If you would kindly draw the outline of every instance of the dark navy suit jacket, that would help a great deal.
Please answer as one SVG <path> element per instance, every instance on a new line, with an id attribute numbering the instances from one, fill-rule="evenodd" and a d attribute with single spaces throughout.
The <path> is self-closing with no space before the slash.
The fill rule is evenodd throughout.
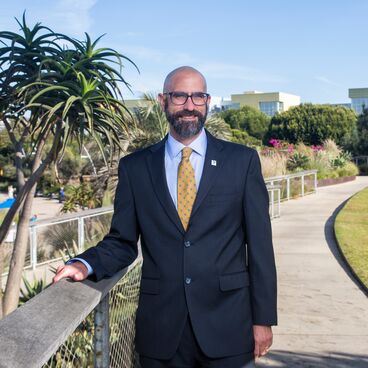
<path id="1" fill-rule="evenodd" d="M 276 274 L 268 208 L 268 195 L 262 176 L 257 151 L 243 146 L 216 139 L 207 132 L 208 143 L 202 177 L 187 231 L 183 228 L 167 186 L 164 165 L 165 139 L 157 144 L 122 158 L 119 165 L 119 181 L 116 193 L 112 223 L 109 234 L 95 247 L 89 249 L 80 256 L 92 266 L 96 280 L 112 275 L 132 263 L 137 256 L 137 242 L 140 236 L 143 258 L 143 264 L 139 303 L 136 320 L 136 348 L 139 354 L 159 359 L 169 359 L 176 351 L 188 314 L 191 320 L 196 337 L 204 353 L 213 358 L 252 352 L 254 348 L 252 325 L 273 325 L 277 323 L 276 310 Z"/>

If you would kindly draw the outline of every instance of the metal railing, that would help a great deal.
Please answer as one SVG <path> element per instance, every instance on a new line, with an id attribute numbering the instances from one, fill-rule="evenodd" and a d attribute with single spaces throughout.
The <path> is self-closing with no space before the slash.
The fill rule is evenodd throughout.
<path id="1" fill-rule="evenodd" d="M 135 318 L 138 301 L 142 259 L 138 258 L 130 267 L 117 273 L 111 278 L 102 280 L 96 283 L 88 280 L 81 282 L 71 282 L 64 280 L 46 289 L 31 300 L 0 321 L 0 368 L 70 368 L 74 367 L 83 368 L 106 368 L 110 367 L 129 368 L 138 366 L 134 350 Z"/>
<path id="2" fill-rule="evenodd" d="M 29 229 L 29 239 L 25 266 L 25 270 L 35 270 L 40 266 L 45 265 L 62 259 L 62 254 L 66 252 L 71 253 L 81 252 L 85 249 L 96 244 L 109 230 L 113 211 L 112 207 L 101 208 L 83 211 L 75 214 L 63 215 L 51 220 L 42 220 L 30 224 Z M 4 270 L 7 271 L 13 244 L 12 242 L 4 242 L 5 252 Z M 2 275 L 6 276 L 7 272 Z"/>
<path id="3" fill-rule="evenodd" d="M 40 266 L 45 265 L 62 259 L 61 254 L 66 251 L 73 251 L 73 244 L 76 245 L 78 253 L 91 246 L 95 245 L 109 230 L 113 209 L 112 207 L 105 207 L 96 209 L 83 211 L 75 214 L 64 215 L 52 220 L 43 220 L 32 223 L 29 227 L 29 244 L 27 253 L 25 270 L 35 270 Z M 265 181 L 269 195 L 269 200 L 270 218 L 275 218 L 280 217 L 281 213 L 280 206 L 281 201 L 300 196 L 316 192 L 317 186 L 317 170 L 311 170 L 298 173 L 281 176 L 266 178 Z M 12 247 L 12 243 L 5 243 L 6 251 L 6 260 L 4 269 L 6 272 L 10 258 Z M 7 272 L 2 275 L 6 276 Z"/>
<path id="4" fill-rule="evenodd" d="M 279 217 L 280 217 L 281 213 L 280 207 L 281 197 L 281 186 L 268 184 L 267 187 L 268 192 L 269 196 L 269 210 L 270 218 L 273 219 Z"/>
<path id="5" fill-rule="evenodd" d="M 318 184 L 317 175 L 317 170 L 309 170 L 291 174 L 279 176 L 271 177 L 265 179 L 266 185 L 270 185 L 271 187 L 276 185 L 280 187 L 280 201 L 289 200 L 300 196 L 304 196 L 308 194 L 316 193 Z"/>
<path id="6" fill-rule="evenodd" d="M 364 164 L 366 164 L 368 167 L 368 155 L 360 155 L 362 156 L 357 156 L 353 158 L 354 161 L 357 166 Z"/>

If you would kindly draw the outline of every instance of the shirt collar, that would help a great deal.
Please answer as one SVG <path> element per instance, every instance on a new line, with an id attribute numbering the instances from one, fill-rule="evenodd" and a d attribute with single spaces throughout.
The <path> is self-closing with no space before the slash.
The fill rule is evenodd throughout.
<path id="1" fill-rule="evenodd" d="M 202 129 L 200 134 L 199 135 L 189 146 L 191 148 L 198 154 L 202 156 L 205 156 L 207 145 L 207 137 L 204 129 Z M 167 151 L 170 156 L 171 160 L 172 159 L 178 155 L 179 155 L 182 150 L 185 146 L 186 145 L 184 145 L 178 141 L 169 133 L 168 136 L 167 143 L 166 141 L 167 147 Z"/>

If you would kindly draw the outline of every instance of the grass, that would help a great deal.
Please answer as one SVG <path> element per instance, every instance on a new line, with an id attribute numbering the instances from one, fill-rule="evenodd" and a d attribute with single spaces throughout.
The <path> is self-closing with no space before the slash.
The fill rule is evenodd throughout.
<path id="1" fill-rule="evenodd" d="M 340 247 L 346 259 L 356 274 L 365 286 L 368 287 L 368 202 L 368 188 L 365 189 L 353 196 L 346 204 L 336 217 L 335 226 L 335 232 Z"/>

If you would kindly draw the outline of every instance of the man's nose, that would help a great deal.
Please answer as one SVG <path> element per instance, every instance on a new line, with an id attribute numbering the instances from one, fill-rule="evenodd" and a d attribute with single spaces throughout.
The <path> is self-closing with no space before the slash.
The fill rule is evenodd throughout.
<path id="1" fill-rule="evenodd" d="M 194 105 L 191 97 L 189 95 L 188 98 L 185 104 L 184 103 L 184 107 L 186 110 L 193 111 L 195 109 L 195 105 Z"/>

